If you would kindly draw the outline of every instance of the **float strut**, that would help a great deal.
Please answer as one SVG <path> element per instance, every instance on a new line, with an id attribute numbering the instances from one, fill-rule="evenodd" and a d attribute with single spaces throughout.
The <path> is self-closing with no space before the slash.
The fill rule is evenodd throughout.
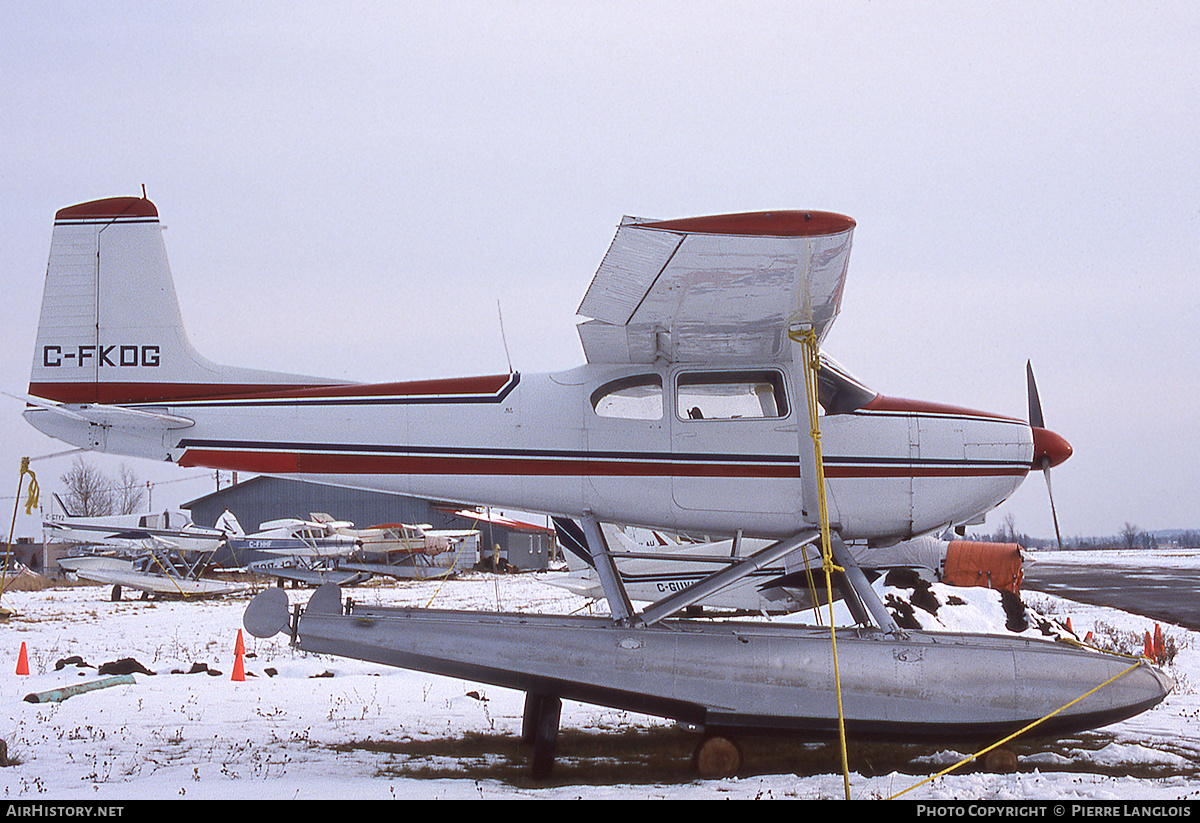
<path id="1" fill-rule="evenodd" d="M 561 711 L 561 700 L 557 696 L 545 695 L 527 692 L 522 727 L 522 741 L 533 746 L 531 774 L 534 779 L 544 779 L 552 773 Z"/>
<path id="2" fill-rule="evenodd" d="M 633 609 L 627 593 L 618 573 L 614 560 L 609 550 L 598 521 L 591 511 L 585 511 L 581 523 L 594 564 L 608 603 L 611 616 L 619 623 L 628 623 L 633 615 Z"/>

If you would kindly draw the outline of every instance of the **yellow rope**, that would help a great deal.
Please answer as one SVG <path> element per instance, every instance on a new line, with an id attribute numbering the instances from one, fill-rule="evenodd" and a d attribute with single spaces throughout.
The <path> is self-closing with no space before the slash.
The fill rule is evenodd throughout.
<path id="1" fill-rule="evenodd" d="M 450 569 L 443 575 L 441 575 L 438 585 L 434 592 L 427 601 L 426 608 L 430 607 L 435 599 L 438 597 L 447 579 L 452 575 L 456 568 L 458 559 L 456 550 L 454 562 L 451 565 Z"/>
<path id="2" fill-rule="evenodd" d="M 27 515 L 31 515 L 34 508 L 38 506 L 40 491 L 35 472 L 28 468 L 29 460 L 28 456 L 22 459 L 22 476 L 26 474 L 30 475 L 30 482 L 28 488 L 26 506 L 26 511 Z"/>
<path id="3" fill-rule="evenodd" d="M 816 489 L 818 498 L 822 546 L 822 555 L 829 606 L 829 616 L 834 674 L 837 700 L 839 734 L 844 782 L 845 797 L 850 800 L 850 786 L 844 715 L 833 611 L 832 574 L 837 567 L 832 562 L 831 543 L 819 422 L 819 402 L 818 375 L 820 367 L 819 348 L 815 331 L 811 328 L 804 332 L 788 332 L 791 339 L 800 343 L 804 366 L 806 390 L 811 428 L 810 433 L 814 448 Z"/>
<path id="4" fill-rule="evenodd" d="M 15 523 L 20 503 L 20 491 L 27 473 L 30 477 L 26 507 L 27 514 L 31 514 L 34 507 L 38 506 L 39 494 L 39 488 L 35 474 L 29 467 L 30 457 L 22 457 L 21 462 L 21 468 L 8 541 L 6 547 L 3 569 L 0 573 L 0 595 L 8 588 L 8 569 L 12 552 L 12 542 L 15 531 Z"/>
<path id="5" fill-rule="evenodd" d="M 904 794 L 930 782 L 970 762 L 1021 735 L 1052 717 L 1078 703 L 1105 686 L 1125 676 L 1146 663 L 1140 658 L 1135 664 L 1072 701 L 1041 718 L 1032 722 L 1021 729 L 980 751 L 968 757 L 887 799 L 894 799 Z"/>
<path id="6" fill-rule="evenodd" d="M 151 562 L 160 569 L 162 570 L 163 574 L 175 587 L 181 599 L 186 599 L 190 593 L 185 592 L 176 578 L 177 570 L 171 569 L 158 557 L 157 553 L 151 551 L 150 556 Z"/>

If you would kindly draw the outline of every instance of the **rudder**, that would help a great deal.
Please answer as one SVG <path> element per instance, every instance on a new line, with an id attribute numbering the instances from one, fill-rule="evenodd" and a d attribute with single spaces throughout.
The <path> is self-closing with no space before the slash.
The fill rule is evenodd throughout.
<path id="1" fill-rule="evenodd" d="M 268 389 L 301 388 L 338 382 L 316 378 L 223 366 L 212 363 L 196 352 L 187 338 L 167 258 L 157 208 L 146 198 L 118 197 L 87 202 L 59 210 L 55 218 L 29 390 L 32 396 L 63 403 L 139 403 L 242 394 Z"/>

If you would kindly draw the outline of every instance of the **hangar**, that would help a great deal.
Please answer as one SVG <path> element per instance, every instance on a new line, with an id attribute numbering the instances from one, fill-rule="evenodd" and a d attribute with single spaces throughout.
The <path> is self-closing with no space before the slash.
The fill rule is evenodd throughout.
<path id="1" fill-rule="evenodd" d="M 477 554 L 470 564 L 502 559 L 507 566 L 519 571 L 544 571 L 555 554 L 555 534 L 549 524 L 541 525 L 453 503 L 357 489 L 316 484 L 264 475 L 240 482 L 182 504 L 195 524 L 212 527 L 227 509 L 234 514 L 246 532 L 256 531 L 260 523 L 283 518 L 307 518 L 314 512 L 326 513 L 338 520 L 351 521 L 358 529 L 386 523 L 426 524 L 434 529 L 477 529 L 480 533 Z"/>

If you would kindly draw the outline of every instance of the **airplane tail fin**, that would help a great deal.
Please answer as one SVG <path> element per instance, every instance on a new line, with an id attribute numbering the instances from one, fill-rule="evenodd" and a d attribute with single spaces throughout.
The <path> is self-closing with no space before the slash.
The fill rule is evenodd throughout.
<path id="1" fill-rule="evenodd" d="M 214 528 L 225 532 L 227 535 L 235 537 L 243 537 L 245 533 L 232 511 L 226 510 L 216 521 Z"/>
<path id="2" fill-rule="evenodd" d="M 67 508 L 58 493 L 53 493 L 51 498 L 50 513 L 47 519 L 54 520 L 60 520 L 75 517 Z"/>
<path id="3" fill-rule="evenodd" d="M 29 391 L 32 396 L 62 403 L 122 403 L 159 402 L 328 385 L 339 381 L 216 365 L 196 353 L 187 337 L 169 267 L 157 208 L 146 198 L 119 197 L 78 204 L 56 212 Z"/>
<path id="4" fill-rule="evenodd" d="M 552 520 L 558 541 L 565 551 L 564 555 L 570 571 L 579 571 L 594 567 L 594 562 L 591 556 L 586 537 L 581 527 L 573 520 L 563 517 L 553 517 Z"/>

